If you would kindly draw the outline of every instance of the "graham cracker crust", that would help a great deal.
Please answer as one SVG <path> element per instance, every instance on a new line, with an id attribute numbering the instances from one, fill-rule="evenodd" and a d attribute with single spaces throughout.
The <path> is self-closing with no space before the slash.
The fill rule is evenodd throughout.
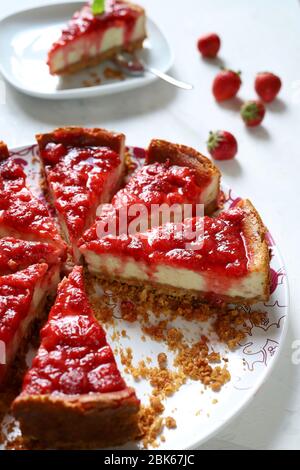
<path id="1" fill-rule="evenodd" d="M 203 292 L 172 287 L 165 285 L 147 281 L 129 280 L 124 281 L 118 278 L 110 278 L 98 275 L 89 274 L 86 276 L 91 278 L 91 281 L 100 284 L 105 291 L 111 291 L 121 299 L 129 299 L 138 304 L 148 302 L 150 308 L 157 309 L 158 305 L 172 308 L 183 303 L 194 307 L 201 304 L 207 304 L 212 307 L 221 307 L 230 304 L 252 305 L 262 300 L 261 297 L 257 297 L 249 299 L 242 297 L 231 297 L 224 295 L 216 295 Z"/>
<path id="2" fill-rule="evenodd" d="M 69 75 L 77 72 L 83 69 L 96 66 L 105 61 L 111 59 L 121 52 L 129 52 L 131 53 L 139 49 L 143 49 L 143 43 L 146 37 L 142 37 L 144 38 L 138 40 L 131 43 L 126 46 L 122 45 L 123 46 L 114 47 L 94 57 L 86 58 L 83 59 L 79 62 L 69 65 L 62 69 L 51 73 L 54 75 Z"/>
<path id="3" fill-rule="evenodd" d="M 13 405 L 13 413 L 20 422 L 22 433 L 27 437 L 24 443 L 30 447 L 38 446 L 44 448 L 67 449 L 88 449 L 119 445 L 139 437 L 138 418 L 139 403 L 132 388 L 128 388 L 122 391 L 103 394 L 97 394 L 80 396 L 48 395 L 27 396 L 20 395 Z"/>

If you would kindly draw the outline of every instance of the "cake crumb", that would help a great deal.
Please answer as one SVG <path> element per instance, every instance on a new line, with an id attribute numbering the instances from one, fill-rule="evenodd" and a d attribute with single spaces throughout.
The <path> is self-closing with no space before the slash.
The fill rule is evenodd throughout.
<path id="1" fill-rule="evenodd" d="M 215 352 L 211 352 L 207 357 L 210 363 L 217 363 L 221 362 L 221 360 L 220 353 Z"/>
<path id="2" fill-rule="evenodd" d="M 266 319 L 267 313 L 265 312 L 252 311 L 242 308 L 235 308 L 233 309 L 227 309 L 219 310 L 217 313 L 216 319 L 214 323 L 214 330 L 217 334 L 220 341 L 226 344 L 231 351 L 238 347 L 242 340 L 246 338 L 250 331 L 252 325 L 260 325 Z"/>
<path id="3" fill-rule="evenodd" d="M 104 71 L 104 77 L 107 79 L 116 79 L 123 80 L 125 79 L 125 75 L 119 70 L 110 67 L 106 67 Z"/>
<path id="4" fill-rule="evenodd" d="M 115 330 L 114 330 L 111 336 L 111 340 L 114 342 L 118 341 L 120 339 L 120 335 L 119 331 Z"/>
<path id="5" fill-rule="evenodd" d="M 121 349 L 120 352 L 120 356 L 121 362 L 124 367 L 125 372 L 129 373 L 131 372 L 132 364 L 133 353 L 131 348 L 127 348 L 126 350 Z"/>
<path id="6" fill-rule="evenodd" d="M 135 305 L 130 301 L 122 301 L 120 307 L 122 318 L 124 320 L 131 323 L 135 322 L 137 319 L 137 313 Z"/>
<path id="7" fill-rule="evenodd" d="M 182 332 L 179 330 L 175 328 L 172 328 L 168 330 L 167 335 L 167 343 L 170 349 L 171 350 L 172 350 L 176 349 L 182 340 L 183 336 Z"/>
<path id="8" fill-rule="evenodd" d="M 166 333 L 167 321 L 163 320 L 164 321 L 160 321 L 157 325 L 148 325 L 150 326 L 143 325 L 141 330 L 153 339 L 158 342 L 164 341 L 166 337 Z"/>
<path id="9" fill-rule="evenodd" d="M 150 444 L 153 447 L 157 447 L 156 439 L 161 433 L 163 429 L 163 420 L 161 416 L 160 417 L 160 412 L 158 412 L 150 406 L 146 407 L 142 406 L 139 413 L 139 429 L 143 444 L 145 448 L 148 448 Z"/>
<path id="10" fill-rule="evenodd" d="M 169 417 L 165 418 L 165 423 L 167 428 L 169 429 L 173 429 L 177 428 L 177 424 L 175 419 L 172 417 Z"/>
<path id="11" fill-rule="evenodd" d="M 160 399 L 156 396 L 151 396 L 150 399 L 150 403 L 153 409 L 154 410 L 158 413 L 162 413 L 163 412 L 165 408 Z"/>
<path id="12" fill-rule="evenodd" d="M 132 362 L 133 360 L 133 356 L 131 347 L 121 351 L 121 362 L 125 368 L 125 372 L 130 373 L 135 380 L 145 379 L 149 381 L 153 389 L 152 394 L 161 398 L 173 395 L 182 385 L 187 379 L 181 371 L 175 371 L 164 369 L 162 370 L 158 367 L 151 367 L 147 366 L 144 360 L 139 361 L 138 365 L 134 366 Z"/>
<path id="13" fill-rule="evenodd" d="M 219 366 L 214 369 L 213 370 L 210 379 L 210 385 L 213 391 L 220 391 L 221 387 L 231 379 L 230 373 L 229 372 L 226 366 L 222 367 L 219 367 Z"/>
<path id="14" fill-rule="evenodd" d="M 159 368 L 162 370 L 167 369 L 167 355 L 164 353 L 159 353 L 157 357 Z"/>

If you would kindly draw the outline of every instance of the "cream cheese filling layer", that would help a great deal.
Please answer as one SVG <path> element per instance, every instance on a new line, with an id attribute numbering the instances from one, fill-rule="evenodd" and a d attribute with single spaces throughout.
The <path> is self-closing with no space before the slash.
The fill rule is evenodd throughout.
<path id="1" fill-rule="evenodd" d="M 125 45 L 125 26 L 118 27 L 112 27 L 108 29 L 103 33 L 97 31 L 76 39 L 69 44 L 64 45 L 51 54 L 51 68 L 53 71 L 60 70 L 66 67 L 77 63 L 84 59 L 85 57 L 92 58 L 104 53 L 115 47 L 119 47 Z M 145 16 L 140 16 L 137 20 L 129 42 L 137 41 L 145 37 Z"/>
<path id="2" fill-rule="evenodd" d="M 247 275 L 240 278 L 230 278 L 204 272 L 198 272 L 183 268 L 169 266 L 165 264 L 158 264 L 154 267 L 149 268 L 144 262 L 138 262 L 129 257 L 121 258 L 107 254 L 103 254 L 100 256 L 93 252 L 86 250 L 84 254 L 90 272 L 95 275 L 106 275 L 126 280 L 151 282 L 182 289 L 203 292 L 232 297 L 242 297 L 246 299 L 254 298 L 264 293 L 264 285 L 265 279 L 263 274 L 259 272 L 249 272 Z"/>

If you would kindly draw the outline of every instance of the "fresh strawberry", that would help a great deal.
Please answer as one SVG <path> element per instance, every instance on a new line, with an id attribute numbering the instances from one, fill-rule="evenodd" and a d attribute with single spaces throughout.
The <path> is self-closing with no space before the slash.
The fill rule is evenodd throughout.
<path id="1" fill-rule="evenodd" d="M 242 106 L 240 112 L 242 117 L 244 121 L 247 126 L 252 127 L 259 125 L 262 121 L 264 117 L 265 113 L 265 108 L 264 104 L 260 101 L 246 101 Z"/>
<path id="2" fill-rule="evenodd" d="M 255 89 L 260 98 L 264 101 L 269 102 L 273 101 L 279 92 L 281 88 L 281 81 L 279 77 L 272 73 L 268 72 L 264 72 L 257 74 L 255 81 Z"/>
<path id="3" fill-rule="evenodd" d="M 230 99 L 236 96 L 238 92 L 242 82 L 241 83 L 240 72 L 236 72 L 229 70 L 221 70 L 217 75 L 214 80 L 212 89 L 214 96 L 217 101 L 222 101 Z"/>
<path id="4" fill-rule="evenodd" d="M 234 136 L 230 133 L 226 131 L 222 131 L 218 131 L 209 133 L 209 138 L 207 142 L 207 146 L 208 150 L 213 158 L 217 160 L 228 160 L 234 158 L 237 153 L 238 149 L 238 145 L 236 140 Z"/>
<path id="5" fill-rule="evenodd" d="M 221 42 L 220 37 L 215 33 L 209 33 L 199 38 L 199 39 L 197 44 L 199 52 L 203 55 L 201 56 L 211 58 L 217 57 L 216 56 L 220 48 Z"/>

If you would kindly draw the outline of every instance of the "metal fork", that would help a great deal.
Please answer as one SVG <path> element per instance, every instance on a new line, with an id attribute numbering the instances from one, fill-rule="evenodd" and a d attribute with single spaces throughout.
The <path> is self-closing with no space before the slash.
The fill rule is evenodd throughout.
<path id="1" fill-rule="evenodd" d="M 176 79 L 167 74 L 147 65 L 143 60 L 138 58 L 134 55 L 126 53 L 118 53 L 115 58 L 114 61 L 119 68 L 126 74 L 132 76 L 142 76 L 146 71 L 149 72 L 163 80 L 179 88 L 187 90 L 193 90 L 193 85 L 187 83 Z"/>

